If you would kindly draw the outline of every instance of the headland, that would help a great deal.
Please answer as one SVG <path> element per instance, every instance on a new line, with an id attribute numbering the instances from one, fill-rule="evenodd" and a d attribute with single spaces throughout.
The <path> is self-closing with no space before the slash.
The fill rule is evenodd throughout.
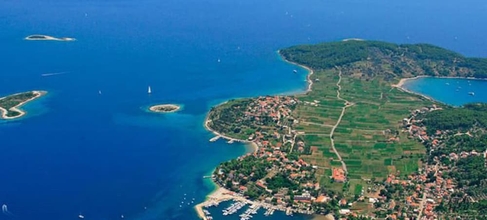
<path id="1" fill-rule="evenodd" d="M 65 37 L 58 38 L 56 37 L 45 35 L 41 35 L 38 34 L 34 35 L 30 35 L 23 39 L 26 39 L 24 40 L 42 41 L 73 41 L 77 40 L 75 38 Z"/>
<path id="2" fill-rule="evenodd" d="M 452 130 L 450 107 L 402 89 L 404 78 L 434 76 L 487 78 L 487 59 L 465 57 L 454 52 L 428 44 L 400 45 L 382 42 L 349 40 L 345 41 L 291 47 L 278 51 L 284 60 L 310 69 L 308 77 L 309 87 L 307 93 L 285 96 L 267 96 L 230 100 L 212 108 L 205 121 L 205 127 L 220 137 L 255 143 L 258 147 L 255 152 L 221 164 L 216 168 L 212 176 L 213 181 L 226 191 L 226 197 L 239 201 L 244 198 L 246 202 L 252 202 L 274 210 L 285 210 L 287 214 L 294 212 L 360 219 L 364 217 L 382 218 L 404 216 L 420 218 L 423 213 L 429 216 L 442 216 L 433 208 L 441 202 L 436 198 L 456 198 L 454 194 L 444 191 L 454 186 L 460 179 L 444 177 L 451 183 L 436 191 L 429 191 L 431 185 L 427 177 L 438 173 L 438 158 L 426 154 L 432 145 L 437 146 L 443 140 L 453 140 L 448 130 Z M 477 112 L 480 107 L 474 105 L 461 113 L 468 117 L 481 117 L 478 121 L 471 124 L 472 133 L 478 125 L 485 126 L 484 114 Z M 435 123 L 427 124 L 422 123 L 424 117 L 439 120 L 446 125 L 442 127 Z M 447 116 L 437 117 L 432 115 L 439 111 Z M 206 218 L 203 209 L 199 217 Z M 392 213 L 383 212 L 393 207 Z M 426 130 L 427 125 L 433 128 Z"/>
<path id="3" fill-rule="evenodd" d="M 44 91 L 30 91 L 28 92 L 18 93 L 0 98 L 0 110 L 2 113 L 1 118 L 4 119 L 14 119 L 19 118 L 25 115 L 27 113 L 21 109 L 20 108 L 21 106 L 42 96 L 46 94 L 48 92 Z"/>
<path id="4" fill-rule="evenodd" d="M 150 111 L 158 113 L 170 113 L 179 111 L 182 108 L 178 105 L 172 104 L 162 104 L 158 105 L 154 105 L 149 108 Z"/>

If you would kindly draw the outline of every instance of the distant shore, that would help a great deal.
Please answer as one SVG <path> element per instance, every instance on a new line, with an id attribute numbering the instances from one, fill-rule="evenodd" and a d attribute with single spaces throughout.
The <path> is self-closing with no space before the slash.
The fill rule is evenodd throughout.
<path id="1" fill-rule="evenodd" d="M 30 35 L 23 39 L 26 39 L 24 40 L 42 41 L 74 41 L 77 39 L 68 37 L 57 38 L 52 36 L 44 35 L 40 35 L 36 34 L 34 35 Z"/>
<path id="2" fill-rule="evenodd" d="M 9 109 L 8 110 L 2 107 L 0 107 L 0 111 L 2 112 L 1 118 L 6 120 L 19 118 L 27 114 L 26 112 L 20 109 L 20 107 L 27 103 L 36 99 L 48 93 L 45 91 L 33 91 L 31 92 L 35 94 L 35 96 L 22 102 L 15 106 Z M 18 112 L 19 114 L 20 115 L 12 116 L 7 116 L 9 110 L 12 111 Z M 18 93 L 16 94 L 15 94 L 7 96 L 0 98 L 0 100 L 6 98 L 10 96 L 21 94 L 22 93 Z"/>
<path id="3" fill-rule="evenodd" d="M 161 104 L 159 105 L 154 105 L 150 107 L 149 108 L 150 111 L 158 113 L 170 113 L 178 111 L 181 109 L 181 106 L 173 104 Z"/>
<path id="4" fill-rule="evenodd" d="M 358 38 L 349 38 L 341 40 L 345 42 L 350 41 L 366 41 L 364 39 Z"/>

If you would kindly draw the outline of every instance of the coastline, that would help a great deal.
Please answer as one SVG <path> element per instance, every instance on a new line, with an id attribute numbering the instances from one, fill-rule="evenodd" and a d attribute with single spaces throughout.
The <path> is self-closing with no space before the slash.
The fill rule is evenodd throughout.
<path id="1" fill-rule="evenodd" d="M 224 201 L 231 200 L 231 199 L 245 202 L 249 204 L 254 204 L 255 202 L 247 199 L 241 196 L 235 196 L 233 192 L 226 189 L 220 186 L 211 180 L 216 186 L 215 190 L 209 194 L 207 196 L 203 202 L 198 204 L 194 207 L 197 213 L 199 218 L 204 220 L 208 220 L 203 210 L 204 206 L 210 205 Z M 210 128 L 207 124 L 211 121 L 209 118 L 209 111 L 206 115 L 204 122 L 204 128 L 212 133 L 216 136 L 230 141 L 235 141 L 244 143 L 251 147 L 252 147 L 253 152 L 257 152 L 259 149 L 258 145 L 252 141 L 237 139 L 224 135 Z M 277 52 L 282 60 L 288 63 L 298 66 L 307 70 L 308 71 L 307 78 L 307 83 L 308 85 L 306 91 L 293 94 L 293 95 L 297 95 L 306 94 L 312 91 L 313 80 L 311 80 L 311 76 L 314 72 L 312 69 L 306 66 L 290 61 L 286 59 L 280 54 L 280 49 Z M 225 101 L 221 103 L 214 106 L 215 107 L 226 103 L 229 101 Z"/>
<path id="2" fill-rule="evenodd" d="M 306 91 L 305 91 L 302 93 L 297 93 L 293 95 L 296 95 L 306 94 L 312 91 L 313 80 L 312 82 L 311 77 L 314 73 L 314 70 L 313 70 L 309 67 L 293 62 L 286 59 L 281 54 L 279 49 L 277 52 L 282 60 L 285 62 L 298 66 L 307 70 L 308 72 L 306 80 L 307 80 L 308 85 Z"/>
<path id="3" fill-rule="evenodd" d="M 394 84 L 390 85 L 394 88 L 396 88 L 401 91 L 418 96 L 422 97 L 430 101 L 437 102 L 439 102 L 430 97 L 420 93 L 414 92 L 404 87 L 404 84 L 409 81 L 414 80 L 421 78 L 429 77 L 430 76 L 426 76 L 422 75 L 424 76 L 418 76 L 407 78 L 401 78 L 399 82 L 396 84 Z"/>
<path id="4" fill-rule="evenodd" d="M 32 91 L 35 95 L 35 96 L 29 99 L 24 101 L 13 107 L 7 110 L 6 108 L 0 107 L 0 111 L 2 112 L 1 117 L 1 119 L 7 120 L 19 118 L 27 114 L 28 113 L 20 109 L 20 107 L 29 102 L 39 98 L 48 93 L 46 92 L 48 91 Z M 7 116 L 8 110 L 14 111 L 18 112 L 20 114 L 12 117 Z M 22 93 L 11 94 L 10 96 L 20 94 Z M 5 96 L 5 97 L 0 98 L 1 100 L 9 96 Z"/>
<path id="5" fill-rule="evenodd" d="M 209 115 L 207 112 L 207 114 L 204 121 L 204 126 L 207 131 L 209 131 L 214 134 L 214 135 L 229 141 L 239 142 L 244 143 L 249 146 L 253 149 L 252 153 L 255 152 L 257 152 L 259 148 L 255 142 L 251 141 L 233 138 L 220 133 L 212 129 L 208 126 L 208 124 L 211 120 L 209 119 Z M 218 106 L 227 103 L 227 101 L 224 102 L 217 105 L 215 106 Z"/>

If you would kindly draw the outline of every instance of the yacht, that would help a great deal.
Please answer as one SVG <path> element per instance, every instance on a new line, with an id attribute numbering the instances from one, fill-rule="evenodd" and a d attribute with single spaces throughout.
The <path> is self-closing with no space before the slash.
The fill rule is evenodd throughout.
<path id="1" fill-rule="evenodd" d="M 148 94 L 151 94 L 151 88 L 152 87 L 148 86 Z"/>
<path id="2" fill-rule="evenodd" d="M 472 96 L 476 95 L 475 94 L 474 92 L 469 92 L 468 94 Z"/>
<path id="3" fill-rule="evenodd" d="M 80 214 L 78 217 L 80 219 L 84 219 L 85 217 L 84 216 Z"/>
<path id="4" fill-rule="evenodd" d="M 295 69 L 292 71 L 295 73 L 299 72 Z"/>

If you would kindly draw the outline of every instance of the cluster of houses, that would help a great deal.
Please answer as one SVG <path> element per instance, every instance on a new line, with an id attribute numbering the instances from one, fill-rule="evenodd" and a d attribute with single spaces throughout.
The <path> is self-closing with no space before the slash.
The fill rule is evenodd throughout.
<path id="1" fill-rule="evenodd" d="M 262 192 L 258 199 L 259 201 L 273 205 L 278 209 L 288 209 L 296 212 L 310 214 L 314 213 L 312 204 L 326 203 L 334 199 L 324 194 L 320 193 L 320 185 L 316 180 L 315 174 L 317 167 L 310 164 L 296 156 L 311 148 L 300 140 L 296 141 L 296 136 L 300 134 L 292 129 L 293 125 L 299 122 L 291 116 L 293 108 L 299 101 L 291 97 L 275 96 L 267 96 L 254 99 L 247 105 L 243 115 L 239 120 L 244 121 L 250 121 L 259 129 L 248 136 L 247 141 L 253 142 L 258 148 L 254 151 L 238 158 L 241 161 L 251 158 L 260 161 L 265 161 L 269 164 L 266 168 L 266 176 L 256 181 L 241 181 L 242 179 L 248 180 L 252 177 L 244 175 L 237 169 L 226 173 L 218 173 L 215 176 L 216 181 L 224 186 L 230 180 L 232 184 L 231 189 L 244 195 L 247 191 L 252 190 L 251 185 L 255 184 Z M 268 188 L 268 180 L 278 174 L 282 174 L 286 174 L 285 177 L 299 187 L 293 190 L 285 187 L 272 190 Z M 345 172 L 342 169 L 336 168 L 332 177 L 336 182 L 346 182 Z M 317 105 L 317 101 L 304 104 Z M 290 158 L 290 152 L 298 152 Z M 272 122 L 266 121 L 270 118 Z"/>
<path id="2" fill-rule="evenodd" d="M 280 118 L 286 118 L 291 115 L 292 110 L 292 106 L 295 106 L 298 102 L 297 100 L 291 97 L 287 96 L 262 96 L 255 99 L 248 105 L 246 110 L 244 114 L 246 118 L 244 119 L 251 121 L 257 125 L 265 125 L 266 121 L 265 121 L 268 117 L 276 123 L 283 122 Z M 292 121 L 292 118 L 288 119 Z"/>
<path id="3" fill-rule="evenodd" d="M 327 203 L 336 198 L 323 193 L 320 184 L 316 182 L 315 174 L 317 167 L 295 156 L 294 152 L 302 153 L 308 149 L 314 150 L 302 141 L 295 141 L 299 133 L 292 129 L 293 125 L 299 122 L 291 114 L 298 101 L 294 97 L 279 96 L 255 98 L 246 108 L 243 119 L 238 120 L 250 121 L 259 129 L 248 136 L 247 140 L 254 143 L 259 147 L 253 152 L 242 156 L 237 160 L 243 160 L 250 158 L 268 163 L 265 177 L 254 181 L 240 181 L 250 179 L 252 174 L 248 176 L 244 175 L 237 169 L 224 174 L 220 172 L 216 177 L 218 183 L 232 182 L 232 190 L 244 194 L 255 185 L 262 193 L 258 197 L 258 201 L 272 205 L 278 209 L 303 213 L 314 213 L 313 206 L 322 203 Z M 438 213 L 435 212 L 435 208 L 450 197 L 457 189 L 454 181 L 441 175 L 450 168 L 441 164 L 441 158 L 435 157 L 434 163 L 424 163 L 422 168 L 417 173 L 404 177 L 400 175 L 389 175 L 383 184 L 379 184 L 382 192 L 374 196 L 367 196 L 370 204 L 374 209 L 375 213 L 385 213 L 388 219 L 439 219 Z M 410 137 L 418 139 L 434 148 L 441 145 L 445 132 L 439 131 L 432 135 L 428 135 L 425 128 L 417 118 L 418 115 L 441 109 L 434 105 L 432 106 L 414 110 L 409 117 L 403 119 L 404 131 L 409 133 Z M 284 174 L 287 179 L 298 186 L 298 190 L 292 190 L 286 187 L 270 190 L 268 180 L 278 174 Z M 487 159 L 487 152 L 478 152 L 472 151 L 453 153 L 445 156 L 452 160 L 483 154 Z M 346 172 L 340 168 L 332 168 L 331 180 L 342 183 L 347 182 Z M 341 215 L 357 215 L 347 208 L 353 204 L 343 199 L 339 201 Z M 389 141 L 397 141 L 398 137 L 394 135 Z M 318 102 L 308 102 L 307 105 L 318 105 Z M 361 195 L 358 201 L 365 201 L 365 197 Z M 386 188 L 395 193 L 383 192 Z"/>
<path id="4" fill-rule="evenodd" d="M 408 212 L 412 209 L 412 215 L 417 219 L 438 219 L 439 215 L 435 211 L 435 207 L 450 200 L 452 194 L 461 189 L 457 188 L 454 179 L 445 177 L 443 174 L 451 171 L 452 167 L 443 163 L 442 161 L 455 161 L 472 156 L 482 156 L 487 159 L 487 150 L 485 152 L 467 151 L 462 151 L 458 151 L 431 157 L 433 161 L 423 164 L 423 168 L 419 170 L 419 174 L 410 175 L 406 183 L 415 185 L 412 187 L 409 194 L 406 198 L 405 203 Z M 442 146 L 443 142 L 448 135 L 453 135 L 447 131 L 435 131 L 433 135 L 428 136 L 426 132 L 426 127 L 422 125 L 421 120 L 416 120 L 417 116 L 432 111 L 442 109 L 434 106 L 429 108 L 423 108 L 413 111 L 410 117 L 403 120 L 405 130 L 409 133 L 410 137 L 417 138 L 422 142 L 430 146 L 429 153 L 437 151 Z M 472 135 L 468 132 L 463 134 L 453 134 L 456 135 Z M 389 183 L 391 181 L 388 177 Z"/>
<path id="5" fill-rule="evenodd" d="M 403 123 L 404 127 L 406 130 L 410 135 L 410 137 L 414 137 L 419 139 L 421 142 L 430 141 L 430 137 L 427 135 L 426 128 L 425 126 L 421 126 L 417 125 L 422 121 L 416 119 L 417 116 L 429 112 L 437 110 L 441 110 L 441 108 L 439 108 L 435 105 L 431 106 L 433 107 L 423 107 L 423 108 L 412 111 L 409 117 L 403 119 Z M 436 142 L 439 140 L 434 140 L 432 141 Z"/>

